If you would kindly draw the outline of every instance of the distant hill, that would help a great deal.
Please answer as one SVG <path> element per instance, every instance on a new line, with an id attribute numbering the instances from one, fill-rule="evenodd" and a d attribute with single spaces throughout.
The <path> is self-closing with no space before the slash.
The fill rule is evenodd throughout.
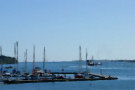
<path id="1" fill-rule="evenodd" d="M 99 61 L 103 61 L 116 62 L 128 62 L 135 63 L 135 60 L 133 59 L 129 60 L 125 59 L 127 60 L 122 59 L 124 60 L 109 60 L 105 59 L 107 60 L 101 60 Z"/>
<path id="2" fill-rule="evenodd" d="M 7 56 L 2 55 L 1 57 L 0 55 L 0 64 L 13 64 L 18 61 L 15 59 L 15 58 Z"/>

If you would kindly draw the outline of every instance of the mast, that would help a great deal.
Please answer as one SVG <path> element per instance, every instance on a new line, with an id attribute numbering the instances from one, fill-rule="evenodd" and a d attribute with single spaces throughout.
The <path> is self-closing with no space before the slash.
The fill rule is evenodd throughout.
<path id="1" fill-rule="evenodd" d="M 19 63 L 18 58 L 18 42 L 16 42 L 16 54 L 17 66 L 17 72 L 18 70 L 18 61 Z"/>
<path id="2" fill-rule="evenodd" d="M 92 60 L 93 62 L 94 58 L 92 55 Z"/>
<path id="3" fill-rule="evenodd" d="M 25 63 L 25 72 L 27 72 L 27 50 L 26 48 L 26 52 Z"/>
<path id="4" fill-rule="evenodd" d="M 25 74 L 25 60 L 26 56 L 24 51 L 24 66 L 23 71 Z"/>
<path id="5" fill-rule="evenodd" d="M 14 59 L 15 57 L 14 68 L 18 69 L 15 67 L 17 67 L 16 64 L 17 64 L 16 61 L 16 43 L 14 43 Z"/>
<path id="6" fill-rule="evenodd" d="M 35 46 L 33 46 L 33 71 L 35 67 Z"/>
<path id="7" fill-rule="evenodd" d="M 28 72 L 26 71 L 27 69 L 27 48 L 26 51 L 24 53 L 24 72 Z"/>
<path id="8" fill-rule="evenodd" d="M 45 70 L 45 46 L 44 48 L 43 59 L 43 70 Z"/>
<path id="9" fill-rule="evenodd" d="M 87 59 L 88 54 L 87 51 L 87 47 L 86 49 L 86 72 L 88 72 L 88 70 Z"/>
<path id="10" fill-rule="evenodd" d="M 79 73 L 81 73 L 82 69 L 82 63 L 81 50 L 81 46 L 79 46 Z"/>
<path id="11" fill-rule="evenodd" d="M 4 65 L 0 64 L 1 65 L 0 76 L 1 77 L 2 77 L 2 73 L 3 71 L 2 70 L 3 66 Z M 2 56 L 2 47 L 0 45 L 0 56 Z"/>
<path id="12" fill-rule="evenodd" d="M 2 56 L 2 47 L 0 45 L 0 56 Z"/>

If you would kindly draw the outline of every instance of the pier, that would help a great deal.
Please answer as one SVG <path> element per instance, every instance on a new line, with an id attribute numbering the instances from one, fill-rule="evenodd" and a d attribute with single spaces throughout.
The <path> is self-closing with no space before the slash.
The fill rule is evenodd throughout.
<path id="1" fill-rule="evenodd" d="M 2 81 L 6 84 L 12 84 L 27 83 L 31 83 L 46 82 L 59 82 L 74 81 L 87 81 L 102 80 L 115 80 L 119 78 L 105 75 L 96 74 L 92 73 L 88 73 L 88 75 L 91 77 L 85 77 L 85 76 L 82 78 L 65 78 L 67 77 L 63 78 L 46 78 L 41 76 L 41 78 L 36 80 L 30 80 L 32 79 L 26 80 L 20 79 L 16 80 L 6 79 L 8 80 L 4 80 Z M 66 75 L 71 74 L 75 75 L 79 73 L 76 72 L 51 72 L 53 73 L 49 73 L 53 75 L 56 74 L 61 74 Z M 81 73 L 82 75 L 85 73 Z"/>
<path id="2" fill-rule="evenodd" d="M 89 78 L 75 79 L 54 79 L 40 80 L 4 80 L 3 82 L 6 84 L 13 84 L 26 83 L 33 83 L 46 82 L 60 82 L 73 81 L 88 81 L 101 80 L 114 80 L 118 78 L 116 77 L 110 77 L 108 78 Z"/>
<path id="3" fill-rule="evenodd" d="M 110 77 L 112 76 L 106 75 L 104 75 L 92 73 L 88 73 L 88 75 L 95 76 L 93 77 L 106 78 Z M 74 75 L 79 73 L 75 72 L 51 72 L 51 74 L 74 74 Z M 81 73 L 79 74 L 83 74 L 85 73 Z"/>

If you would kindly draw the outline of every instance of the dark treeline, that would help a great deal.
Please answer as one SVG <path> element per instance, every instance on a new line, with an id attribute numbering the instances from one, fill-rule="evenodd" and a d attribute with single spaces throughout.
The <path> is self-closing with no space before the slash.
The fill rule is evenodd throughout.
<path id="1" fill-rule="evenodd" d="M 18 61 L 15 59 L 15 58 L 7 56 L 2 55 L 1 57 L 0 55 L 0 64 L 13 64 Z"/>

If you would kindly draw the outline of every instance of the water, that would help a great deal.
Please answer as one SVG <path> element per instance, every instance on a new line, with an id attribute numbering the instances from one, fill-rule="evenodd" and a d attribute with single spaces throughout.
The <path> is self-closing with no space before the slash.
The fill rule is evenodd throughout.
<path id="1" fill-rule="evenodd" d="M 9 84 L 11 85 L 0 83 L 0 90 L 135 90 L 135 67 L 134 69 L 135 63 L 121 62 L 105 62 L 104 60 L 103 65 L 99 66 L 93 66 L 89 67 L 90 72 L 95 73 L 101 74 L 100 73 L 100 69 L 102 69 L 102 74 L 114 76 L 116 76 L 120 79 L 116 80 L 107 80 L 97 81 L 85 81 L 67 82 L 58 82 L 40 83 L 34 83 L 16 84 Z M 61 71 L 61 70 L 63 67 L 65 71 L 78 71 L 78 62 L 48 62 L 46 63 L 46 67 L 49 71 L 49 69 L 52 71 Z M 31 72 L 32 70 L 32 63 L 28 63 L 28 71 Z M 22 72 L 23 71 L 23 67 L 24 63 L 19 63 L 19 68 Z M 42 67 L 42 63 L 36 63 L 36 66 Z M 83 70 L 85 70 L 85 62 L 83 62 Z M 10 69 L 9 71 L 11 71 Z"/>

